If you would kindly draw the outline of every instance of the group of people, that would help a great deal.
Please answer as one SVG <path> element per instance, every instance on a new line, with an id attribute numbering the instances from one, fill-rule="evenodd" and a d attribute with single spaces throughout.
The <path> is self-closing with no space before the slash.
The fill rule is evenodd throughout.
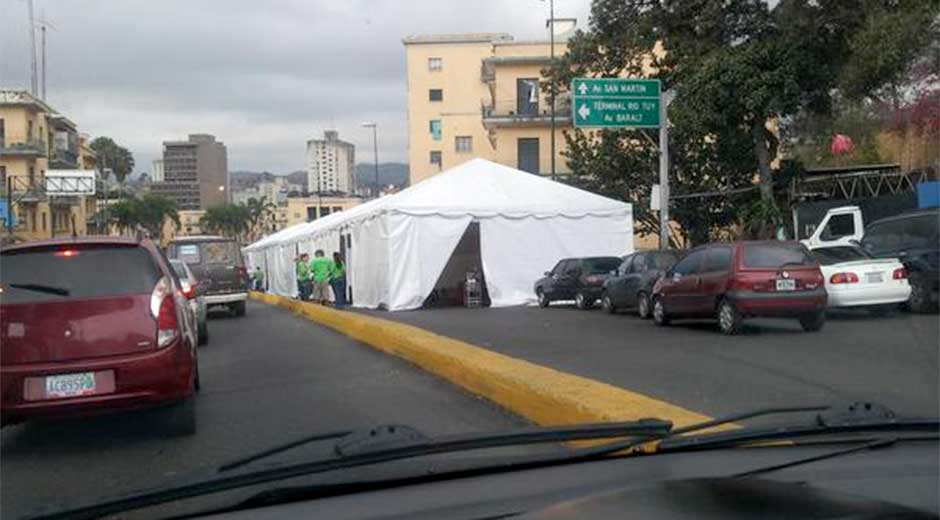
<path id="1" fill-rule="evenodd" d="M 346 306 L 346 266 L 342 255 L 335 251 L 332 260 L 326 257 L 323 250 L 317 250 L 314 254 L 314 258 L 310 261 L 309 254 L 303 253 L 295 261 L 299 298 L 305 301 L 311 301 L 325 305 L 330 304 L 330 291 L 332 290 L 334 297 L 333 304 L 338 307 Z"/>

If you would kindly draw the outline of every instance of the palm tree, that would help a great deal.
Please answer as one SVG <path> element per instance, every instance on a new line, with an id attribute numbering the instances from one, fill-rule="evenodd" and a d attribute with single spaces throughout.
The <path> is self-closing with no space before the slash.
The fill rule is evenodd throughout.
<path id="1" fill-rule="evenodd" d="M 220 234 L 230 238 L 241 239 L 250 231 L 250 214 L 247 206 L 242 205 L 224 204 L 208 208 L 200 220 L 200 226 L 204 229 L 210 232 Z"/>
<path id="2" fill-rule="evenodd" d="M 269 224 L 274 219 L 277 206 L 272 202 L 267 200 L 266 196 L 263 196 L 259 199 L 252 198 L 248 199 L 246 207 L 249 213 L 250 239 L 255 240 L 265 233 L 263 232 L 269 228 Z"/>
<path id="3" fill-rule="evenodd" d="M 158 240 L 162 240 L 163 227 L 166 221 L 170 220 L 178 230 L 180 226 L 180 220 L 176 204 L 173 200 L 157 195 L 147 194 L 141 198 L 133 197 L 120 200 L 109 207 L 112 222 L 124 233 L 131 233 L 140 228 L 146 229 L 152 237 Z"/>

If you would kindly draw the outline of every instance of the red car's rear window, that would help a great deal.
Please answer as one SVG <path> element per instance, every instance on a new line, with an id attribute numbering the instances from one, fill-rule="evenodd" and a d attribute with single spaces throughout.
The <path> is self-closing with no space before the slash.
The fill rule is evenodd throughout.
<path id="1" fill-rule="evenodd" d="M 815 266 L 817 261 L 811 256 L 806 248 L 800 244 L 792 243 L 780 243 L 778 244 L 745 244 L 743 250 L 743 262 L 745 268 L 764 268 L 773 269 L 786 267 Z"/>
<path id="2" fill-rule="evenodd" d="M 6 304 L 38 302 L 133 294 L 145 294 L 151 292 L 161 275 L 149 252 L 139 247 L 100 247 L 70 248 L 65 247 L 49 249 L 16 251 L 0 255 L 0 303 Z"/>

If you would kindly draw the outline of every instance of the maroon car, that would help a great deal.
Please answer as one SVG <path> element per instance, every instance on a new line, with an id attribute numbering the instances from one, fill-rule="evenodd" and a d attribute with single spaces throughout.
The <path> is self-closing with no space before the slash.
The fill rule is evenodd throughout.
<path id="1" fill-rule="evenodd" d="M 722 333 L 734 334 L 739 331 L 743 319 L 751 317 L 785 317 L 798 319 L 805 331 L 819 331 L 825 322 L 826 295 L 823 277 L 817 263 L 804 246 L 796 242 L 757 241 L 711 244 L 694 249 L 662 277 L 654 287 L 653 316 L 657 325 L 666 325 L 674 318 L 716 318 Z"/>
<path id="2" fill-rule="evenodd" d="M 196 431 L 192 397 L 199 384 L 196 352 L 197 338 L 194 324 L 184 313 L 188 304 L 168 261 L 150 240 L 104 237 L 33 242 L 4 248 L 0 253 L 0 413 L 4 425 L 32 418 L 90 414 L 165 405 L 157 414 L 166 414 L 173 432 L 185 434 Z"/>

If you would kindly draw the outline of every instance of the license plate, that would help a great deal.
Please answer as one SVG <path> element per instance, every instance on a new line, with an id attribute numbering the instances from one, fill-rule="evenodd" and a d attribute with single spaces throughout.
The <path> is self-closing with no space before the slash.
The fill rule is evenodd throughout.
<path id="1" fill-rule="evenodd" d="M 794 291 L 796 288 L 796 281 L 792 279 L 777 279 L 776 282 L 776 291 Z"/>
<path id="2" fill-rule="evenodd" d="M 869 283 L 879 283 L 883 282 L 883 274 L 880 272 L 873 272 L 869 273 L 866 273 L 866 281 Z"/>
<path id="3" fill-rule="evenodd" d="M 65 374 L 46 377 L 45 382 L 46 398 L 70 397 L 94 394 L 96 387 L 94 372 L 87 372 L 85 373 Z"/>

